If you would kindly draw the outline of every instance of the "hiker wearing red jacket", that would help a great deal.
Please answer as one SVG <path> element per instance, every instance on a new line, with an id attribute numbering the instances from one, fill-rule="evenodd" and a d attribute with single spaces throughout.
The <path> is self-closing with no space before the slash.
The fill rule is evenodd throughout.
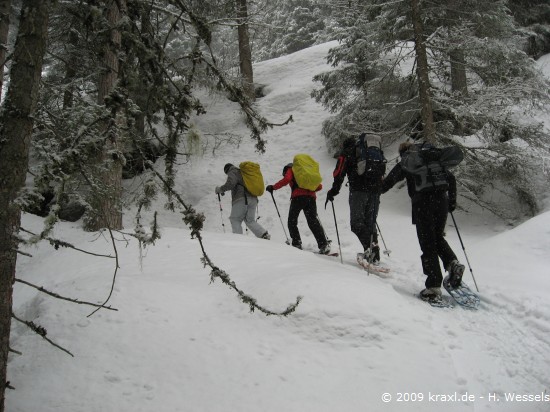
<path id="1" fill-rule="evenodd" d="M 287 185 L 291 187 L 291 200 L 288 219 L 288 223 L 289 233 L 292 240 L 292 246 L 302 249 L 302 244 L 300 234 L 298 228 L 298 216 L 303 209 L 308 225 L 316 240 L 319 248 L 319 253 L 324 254 L 330 253 L 330 242 L 327 238 L 324 230 L 317 213 L 316 200 L 316 192 L 322 189 L 322 184 L 320 184 L 315 191 L 313 191 L 299 187 L 294 176 L 292 169 L 292 162 L 283 168 L 283 178 L 275 184 L 266 186 L 266 190 L 271 193 Z"/>

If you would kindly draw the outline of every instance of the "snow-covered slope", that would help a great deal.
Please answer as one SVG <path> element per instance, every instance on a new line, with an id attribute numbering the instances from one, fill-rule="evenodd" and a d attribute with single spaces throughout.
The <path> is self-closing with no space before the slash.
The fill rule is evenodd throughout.
<path id="1" fill-rule="evenodd" d="M 300 296 L 304 296 L 296 312 L 286 318 L 250 313 L 234 292 L 220 282 L 210 283 L 209 271 L 202 266 L 200 248 L 178 216 L 171 216 L 159 206 L 163 237 L 154 247 L 148 248 L 140 266 L 138 244 L 118 234 L 119 268 L 111 303 L 118 311 L 103 310 L 87 318 L 92 309 L 55 299 L 16 283 L 14 314 L 46 327 L 48 337 L 73 353 L 74 358 L 53 347 L 15 321 L 11 346 L 24 354 L 11 356 L 8 379 L 17 390 L 8 392 L 7 411 L 75 412 L 272 411 L 550 411 L 550 316 L 548 264 L 550 211 L 511 230 L 502 231 L 490 216 L 477 211 L 455 213 L 483 303 L 477 312 L 454 309 L 434 309 L 414 296 L 424 285 L 414 227 L 410 222 L 410 204 L 404 189 L 397 188 L 382 197 L 379 225 L 391 254 L 383 259 L 392 269 L 391 278 L 382 279 L 358 269 L 353 260 L 361 245 L 350 231 L 346 189 L 336 199 L 335 206 L 344 264 L 337 258 L 320 256 L 284 245 L 285 235 L 269 194 L 260 199 L 260 222 L 272 233 L 272 241 L 222 232 L 222 216 L 227 228 L 231 200 L 224 196 L 221 213 L 213 187 L 224 182 L 223 165 L 252 159 L 261 163 L 266 183 L 274 183 L 296 152 L 308 152 L 320 161 L 325 187 L 318 199 L 319 215 L 336 250 L 338 246 L 332 209 L 324 209 L 326 189 L 331 186 L 334 161 L 327 152 L 320 131 L 327 113 L 309 98 L 312 75 L 327 69 L 324 57 L 331 43 L 256 65 L 255 80 L 266 85 L 267 95 L 256 103 L 260 111 L 273 122 L 284 121 L 291 113 L 296 121 L 287 126 L 270 130 L 266 155 L 255 154 L 236 107 L 217 99 L 207 107 L 208 115 L 195 121 L 206 134 L 227 131 L 245 136 L 239 148 L 229 146 L 182 166 L 177 181 L 185 199 L 206 215 L 204 238 L 207 255 L 230 275 L 238 287 L 269 309 L 280 312 Z M 60 294 L 98 303 L 109 294 L 115 261 L 65 249 L 55 252 L 45 243 L 29 250 L 33 257 L 20 256 L 17 277 L 41 285 Z M 81 232 L 77 224 L 62 223 L 54 234 L 85 250 L 112 254 L 109 237 Z M 286 226 L 289 192 L 285 187 L 274 195 Z M 448 238 L 461 260 L 465 260 L 453 226 L 448 227 Z M 316 247 L 303 218 L 299 223 L 305 245 Z M 24 227 L 38 230 L 40 223 L 34 216 L 24 216 Z M 506 400 L 512 394 L 544 398 L 532 401 Z M 473 287 L 472 275 L 468 270 L 464 279 Z M 131 231 L 132 215 L 126 216 L 126 225 Z"/>

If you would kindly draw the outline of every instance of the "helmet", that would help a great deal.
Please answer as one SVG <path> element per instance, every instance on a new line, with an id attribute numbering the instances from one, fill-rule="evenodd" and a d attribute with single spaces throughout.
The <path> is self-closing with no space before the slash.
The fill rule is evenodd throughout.
<path id="1" fill-rule="evenodd" d="M 282 175 L 284 176 L 289 168 L 292 168 L 293 164 L 292 163 L 288 163 L 290 164 L 285 165 L 283 169 Z"/>

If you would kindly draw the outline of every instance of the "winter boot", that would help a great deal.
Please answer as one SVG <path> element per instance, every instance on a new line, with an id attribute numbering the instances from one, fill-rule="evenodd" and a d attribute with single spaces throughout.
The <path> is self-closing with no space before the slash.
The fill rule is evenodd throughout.
<path id="1" fill-rule="evenodd" d="M 369 248 L 365 250 L 363 254 L 363 260 L 367 261 L 369 263 L 373 263 L 375 259 L 375 255 L 374 251 L 370 248 Z"/>
<path id="2" fill-rule="evenodd" d="M 380 249 L 377 243 L 372 243 L 371 247 L 372 259 L 373 259 L 372 263 L 376 265 L 378 265 L 380 262 Z"/>
<path id="3" fill-rule="evenodd" d="M 263 239 L 270 240 L 270 236 L 268 232 L 267 231 L 260 237 Z"/>
<path id="4" fill-rule="evenodd" d="M 427 301 L 440 301 L 441 299 L 442 294 L 441 289 L 440 287 L 430 287 L 432 288 L 427 288 L 422 290 L 419 295 L 422 300 Z"/>
<path id="5" fill-rule="evenodd" d="M 454 260 L 448 265 L 447 270 L 449 274 L 449 282 L 450 286 L 454 289 L 458 288 L 461 284 L 462 277 L 465 269 L 465 266 L 459 263 L 458 260 Z"/>
<path id="6" fill-rule="evenodd" d="M 330 253 L 331 249 L 331 241 L 328 241 L 327 243 L 319 248 L 319 253 L 325 255 Z"/>

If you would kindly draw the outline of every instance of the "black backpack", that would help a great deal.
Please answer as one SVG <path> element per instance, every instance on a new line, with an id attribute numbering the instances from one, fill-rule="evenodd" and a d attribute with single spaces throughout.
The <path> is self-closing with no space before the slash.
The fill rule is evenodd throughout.
<path id="1" fill-rule="evenodd" d="M 463 159 L 464 156 L 461 149 L 457 146 L 451 146 L 443 148 L 437 148 L 433 145 L 424 143 L 424 144 L 411 146 L 406 152 L 402 154 L 401 165 L 404 171 L 414 176 L 415 188 L 416 192 L 429 192 L 439 190 L 448 190 L 447 169 L 457 166 Z"/>
<path id="2" fill-rule="evenodd" d="M 368 179 L 379 180 L 383 177 L 386 171 L 386 165 L 387 161 L 384 156 L 381 146 L 380 139 L 378 136 L 372 136 L 370 140 L 365 133 L 362 133 L 357 140 L 356 145 L 357 173 L 359 176 L 363 176 Z M 377 140 L 378 146 L 375 145 Z"/>

